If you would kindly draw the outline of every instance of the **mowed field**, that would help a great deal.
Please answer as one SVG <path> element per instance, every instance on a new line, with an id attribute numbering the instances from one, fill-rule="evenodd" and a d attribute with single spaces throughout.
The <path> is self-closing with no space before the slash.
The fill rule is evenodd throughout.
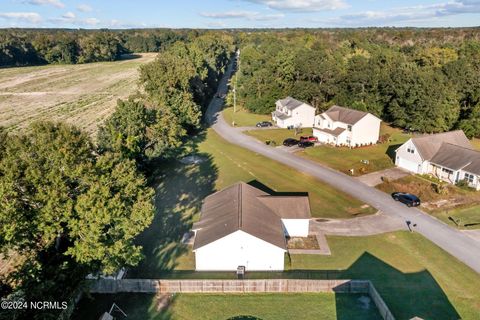
<path id="1" fill-rule="evenodd" d="M 117 61 L 74 65 L 54 65 L 0 69 L 0 126 L 6 127 L 10 131 L 14 131 L 24 128 L 34 121 L 39 120 L 65 121 L 74 124 L 90 133 L 95 134 L 98 124 L 111 114 L 116 104 L 117 99 L 127 97 L 138 89 L 138 70 L 140 65 L 154 60 L 156 53 L 137 54 L 137 58 Z"/>

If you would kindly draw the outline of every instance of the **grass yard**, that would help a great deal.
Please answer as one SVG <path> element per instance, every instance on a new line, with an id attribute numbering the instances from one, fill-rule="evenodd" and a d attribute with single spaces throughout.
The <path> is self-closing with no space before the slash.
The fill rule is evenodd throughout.
<path id="1" fill-rule="evenodd" d="M 444 193 L 437 193 L 432 184 L 432 180 L 416 175 L 412 175 L 393 181 L 384 182 L 376 187 L 387 193 L 391 193 L 396 191 L 413 193 L 420 197 L 422 204 L 421 206 L 423 210 L 438 218 L 449 225 L 463 229 L 476 229 L 480 228 L 480 207 L 478 204 L 480 201 L 480 192 L 470 189 L 462 188 L 449 184 L 445 183 Z M 452 216 L 455 222 L 448 218 Z"/>
<path id="2" fill-rule="evenodd" d="M 374 213 L 374 209 L 370 207 L 365 207 L 364 203 L 313 178 L 284 165 L 250 151 L 226 142 L 220 136 L 210 129 L 205 140 L 197 146 L 200 153 L 210 155 L 218 175 L 214 189 L 219 190 L 239 181 L 244 181 L 272 193 L 303 193 L 308 192 L 313 217 L 348 218 L 358 215 Z"/>
<path id="3" fill-rule="evenodd" d="M 237 108 L 237 110 L 234 114 L 233 107 L 228 107 L 223 110 L 223 114 L 224 118 L 229 125 L 232 125 L 233 122 L 235 122 L 235 126 L 239 127 L 243 127 L 254 126 L 259 122 L 266 121 L 271 121 L 271 115 L 264 115 L 251 113 L 246 110 L 242 108 Z"/>
<path id="4" fill-rule="evenodd" d="M 480 229 L 480 205 L 473 205 L 475 206 L 464 208 L 457 208 L 449 210 L 442 210 L 432 214 L 449 225 L 456 227 L 460 229 Z"/>
<path id="5" fill-rule="evenodd" d="M 308 270 L 309 277 L 332 278 L 368 279 L 372 280 L 375 286 L 397 319 L 409 319 L 415 316 L 425 319 L 477 319 L 480 314 L 480 276 L 472 270 L 438 247 L 420 235 L 404 231 L 366 237 L 327 237 L 333 256 L 307 255 L 292 255 L 289 270 Z M 318 274 L 313 270 L 318 270 Z"/>
<path id="6" fill-rule="evenodd" d="M 294 138 L 298 139 L 302 136 L 312 136 L 312 128 L 303 128 L 298 131 L 297 135 L 295 135 L 295 130 L 281 129 L 255 130 L 245 132 L 245 133 L 263 142 L 269 141 L 273 141 L 275 146 L 281 146 L 284 140 L 288 138 Z"/>
<path id="7" fill-rule="evenodd" d="M 83 299 L 72 320 L 97 319 L 103 312 L 108 311 L 114 301 L 127 314 L 129 320 L 196 320 L 224 320 L 228 319 L 263 320 L 281 320 L 300 319 L 311 320 L 315 319 L 332 320 L 373 320 L 382 318 L 372 303 L 369 309 L 364 308 L 358 300 L 361 295 L 323 293 L 298 293 L 294 294 L 206 294 L 179 294 L 172 296 L 169 307 L 162 311 L 158 309 L 158 299 L 155 295 L 141 294 L 93 295 L 94 303 L 89 299 Z M 120 314 L 116 314 L 119 319 L 123 319 Z"/>
<path id="8" fill-rule="evenodd" d="M 72 65 L 54 65 L 0 69 L 0 125 L 14 131 L 24 128 L 34 121 L 39 120 L 50 120 L 65 121 L 76 125 L 92 134 L 96 133 L 97 127 L 104 119 L 110 115 L 116 105 L 117 98 L 125 98 L 137 90 L 138 67 L 143 64 L 154 60 L 156 53 L 146 53 L 135 59 L 107 62 Z"/>
<path id="9" fill-rule="evenodd" d="M 403 133 L 401 129 L 392 128 L 386 124 L 382 123 L 381 130 L 381 135 L 390 134 L 390 141 L 386 143 L 370 146 L 352 149 L 344 147 L 336 147 L 324 145 L 312 148 L 308 148 L 297 153 L 297 154 L 312 160 L 317 161 L 341 172 L 347 173 L 353 168 L 356 176 L 393 167 L 394 163 L 392 159 L 394 155 L 394 151 L 402 144 L 410 138 L 410 135 Z M 360 160 L 368 160 L 370 164 L 363 164 Z"/>

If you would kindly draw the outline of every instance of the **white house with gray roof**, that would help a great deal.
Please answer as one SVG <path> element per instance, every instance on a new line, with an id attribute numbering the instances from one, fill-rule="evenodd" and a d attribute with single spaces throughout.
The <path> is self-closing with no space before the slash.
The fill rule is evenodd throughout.
<path id="1" fill-rule="evenodd" d="M 283 128 L 295 127 L 298 128 L 312 127 L 314 122 L 315 115 L 316 109 L 308 104 L 288 96 L 287 98 L 276 101 L 276 108 L 274 112 L 272 112 L 272 120 L 278 127 Z"/>
<path id="2" fill-rule="evenodd" d="M 355 147 L 365 145 L 375 144 L 379 141 L 381 119 L 369 113 L 334 105 L 324 112 L 315 117 L 315 124 L 313 128 L 313 135 L 318 138 L 319 142 L 341 146 Z"/>
<path id="3" fill-rule="evenodd" d="M 395 164 L 400 167 L 417 174 L 430 174 L 442 180 L 454 184 L 464 179 L 470 187 L 480 190 L 480 152 L 473 149 L 472 145 L 462 130 L 458 130 L 449 132 L 422 136 L 411 138 L 396 150 Z"/>
<path id="4" fill-rule="evenodd" d="M 309 232 L 310 210 L 308 196 L 279 196 L 271 195 L 243 182 L 239 182 L 205 198 L 202 208 L 199 222 L 195 223 L 192 229 L 195 233 L 193 248 L 195 256 L 196 271 L 234 271 L 241 265 L 247 270 L 284 270 L 284 256 L 287 251 L 286 236 L 307 237 Z"/>

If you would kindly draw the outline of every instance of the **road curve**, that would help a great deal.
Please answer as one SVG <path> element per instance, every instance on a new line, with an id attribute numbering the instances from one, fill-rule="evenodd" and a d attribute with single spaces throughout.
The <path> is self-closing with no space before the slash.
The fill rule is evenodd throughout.
<path id="1" fill-rule="evenodd" d="M 227 141 L 279 162 L 311 176 L 368 204 L 389 216 L 416 224 L 413 230 L 419 233 L 470 267 L 480 274 L 480 242 L 473 239 L 416 208 L 409 208 L 395 201 L 387 194 L 368 186 L 349 176 L 320 164 L 273 147 L 268 146 L 232 127 L 226 123 L 221 112 L 224 101 L 215 97 L 211 102 L 205 115 L 206 122 L 220 135 Z M 218 92 L 222 94 L 227 92 L 227 82 L 231 75 L 231 68 L 229 68 L 219 85 Z"/>

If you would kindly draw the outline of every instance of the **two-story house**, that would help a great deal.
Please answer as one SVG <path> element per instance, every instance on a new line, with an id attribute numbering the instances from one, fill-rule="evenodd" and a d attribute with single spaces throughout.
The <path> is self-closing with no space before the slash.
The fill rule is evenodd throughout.
<path id="1" fill-rule="evenodd" d="M 316 109 L 308 104 L 288 96 L 287 98 L 276 101 L 276 110 L 272 114 L 272 120 L 278 127 L 283 128 L 297 128 L 312 127 L 313 125 L 315 114 Z"/>
<path id="2" fill-rule="evenodd" d="M 375 144 L 379 141 L 381 119 L 369 113 L 337 106 L 336 105 L 315 117 L 315 124 L 313 128 L 313 135 L 318 138 L 319 142 L 343 146 L 355 147 L 365 145 Z"/>
<path id="3" fill-rule="evenodd" d="M 396 150 L 395 164 L 398 166 L 414 173 L 423 174 L 430 174 L 442 180 L 453 184 L 463 180 L 471 187 L 480 190 L 480 152 L 474 149 L 462 130 L 448 132 L 411 138 Z"/>

